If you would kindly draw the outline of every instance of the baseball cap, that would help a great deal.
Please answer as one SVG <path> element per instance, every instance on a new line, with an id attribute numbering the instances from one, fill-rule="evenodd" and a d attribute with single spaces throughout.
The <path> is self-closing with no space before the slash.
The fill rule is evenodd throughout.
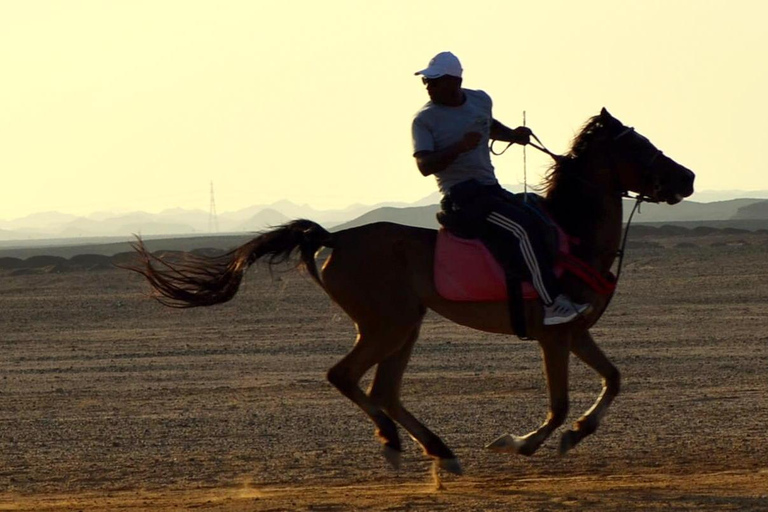
<path id="1" fill-rule="evenodd" d="M 439 53 L 429 61 L 428 67 L 413 74 L 417 75 L 421 75 L 431 79 L 447 75 L 458 77 L 462 77 L 462 68 L 459 59 L 452 53 L 447 51 Z"/>

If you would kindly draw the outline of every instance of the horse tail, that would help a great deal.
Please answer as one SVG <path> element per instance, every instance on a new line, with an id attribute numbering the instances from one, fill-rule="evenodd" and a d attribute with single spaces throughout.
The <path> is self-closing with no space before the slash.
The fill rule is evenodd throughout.
<path id="1" fill-rule="evenodd" d="M 322 247 L 332 247 L 332 235 L 320 225 L 312 221 L 302 219 L 292 221 L 260 234 L 256 238 L 221 256 L 209 257 L 186 255 L 183 261 L 171 262 L 149 253 L 140 237 L 133 246 L 141 259 L 137 264 L 121 266 L 145 276 L 155 291 L 155 298 L 164 305 L 177 308 L 186 308 L 219 304 L 229 301 L 237 292 L 245 272 L 250 266 L 263 258 L 270 266 L 285 262 L 298 251 L 300 259 L 296 266 L 303 266 L 317 283 L 322 287 L 314 255 Z"/>

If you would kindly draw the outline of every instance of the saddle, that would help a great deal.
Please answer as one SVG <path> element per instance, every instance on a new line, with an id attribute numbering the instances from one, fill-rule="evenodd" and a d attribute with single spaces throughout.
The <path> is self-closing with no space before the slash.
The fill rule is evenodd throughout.
<path id="1" fill-rule="evenodd" d="M 487 247 L 477 236 L 476 228 L 463 217 L 444 212 L 437 213 L 438 220 L 444 227 L 438 231 L 434 262 L 434 280 L 438 293 L 446 299 L 456 301 L 500 301 L 509 299 L 508 282 L 516 285 L 517 281 L 506 275 L 502 266 Z M 543 210 L 539 208 L 539 213 L 547 218 L 547 222 L 553 229 L 555 236 L 552 246 L 555 253 L 553 271 L 558 278 L 567 272 L 577 277 L 599 295 L 609 295 L 614 292 L 616 284 L 614 274 L 604 275 L 582 260 L 571 253 L 571 245 L 579 241 L 571 237 Z M 519 281 L 520 291 L 515 291 L 514 296 L 523 300 L 535 300 L 540 297 L 531 282 Z"/>
<path id="2" fill-rule="evenodd" d="M 438 293 L 444 298 L 454 301 L 500 301 L 508 299 L 507 278 L 501 265 L 481 240 L 474 238 L 466 238 L 455 235 L 445 228 L 441 228 L 438 232 L 434 263 L 434 280 Z M 527 281 L 520 281 L 522 299 L 527 300 L 534 300 L 539 297 L 533 285 Z M 560 230 L 558 253 L 570 253 L 568 237 Z M 554 270 L 558 278 L 564 271 L 564 266 L 557 264 Z"/>

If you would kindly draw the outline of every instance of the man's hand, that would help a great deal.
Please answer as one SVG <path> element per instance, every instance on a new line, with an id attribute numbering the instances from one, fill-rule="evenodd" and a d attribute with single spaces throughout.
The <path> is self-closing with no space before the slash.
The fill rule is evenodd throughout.
<path id="1" fill-rule="evenodd" d="M 507 127 L 495 119 L 493 119 L 491 124 L 490 139 L 524 145 L 529 143 L 532 132 L 530 129 L 524 126 L 520 126 L 514 129 Z"/>
<path id="2" fill-rule="evenodd" d="M 479 144 L 482 137 L 481 133 L 477 132 L 467 132 L 463 137 L 461 143 L 461 148 L 462 152 L 466 152 L 475 149 Z"/>
<path id="3" fill-rule="evenodd" d="M 414 154 L 419 169 L 423 176 L 428 176 L 440 172 L 445 169 L 463 153 L 470 151 L 478 147 L 482 138 L 482 134 L 478 132 L 467 132 L 460 140 L 440 150 L 434 151 L 422 151 Z"/>
<path id="4" fill-rule="evenodd" d="M 530 139 L 532 132 L 530 129 L 524 126 L 520 126 L 511 131 L 513 135 L 514 140 L 512 142 L 523 145 L 527 145 L 530 141 Z"/>

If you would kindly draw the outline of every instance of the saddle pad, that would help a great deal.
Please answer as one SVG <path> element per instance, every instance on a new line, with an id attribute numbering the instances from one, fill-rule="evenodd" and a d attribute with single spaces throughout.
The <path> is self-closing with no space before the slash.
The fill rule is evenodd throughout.
<path id="1" fill-rule="evenodd" d="M 437 291 L 444 298 L 455 301 L 498 301 L 507 300 L 507 291 L 505 274 L 501 266 L 483 243 L 477 239 L 462 239 L 441 228 L 438 232 L 434 262 L 434 280 Z M 525 300 L 538 299 L 538 294 L 530 282 L 522 282 L 522 295 Z M 568 245 L 566 237 L 560 232 L 560 251 Z M 555 275 L 562 275 L 562 268 L 555 268 Z"/>

